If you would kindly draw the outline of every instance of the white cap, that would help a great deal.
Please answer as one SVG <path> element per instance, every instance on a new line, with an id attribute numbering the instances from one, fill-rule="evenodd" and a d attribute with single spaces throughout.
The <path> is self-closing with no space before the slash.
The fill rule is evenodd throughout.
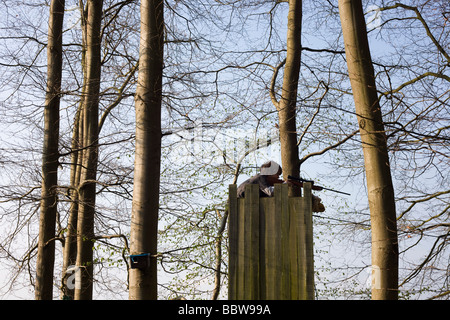
<path id="1" fill-rule="evenodd" d="M 260 175 L 273 175 L 277 174 L 280 169 L 280 165 L 274 161 L 271 161 L 264 163 L 262 167 L 261 168 Z M 267 166 L 268 164 L 269 166 Z M 269 164 L 270 162 L 270 165 Z"/>

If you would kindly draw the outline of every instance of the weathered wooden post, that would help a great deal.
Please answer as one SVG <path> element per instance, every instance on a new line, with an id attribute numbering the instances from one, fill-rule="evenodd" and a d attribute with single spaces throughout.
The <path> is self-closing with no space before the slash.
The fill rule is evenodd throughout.
<path id="1" fill-rule="evenodd" d="M 311 183 L 305 183 L 303 197 L 288 197 L 288 185 L 284 184 L 275 185 L 274 197 L 259 198 L 259 185 L 247 185 L 245 191 L 245 198 L 237 198 L 237 185 L 229 185 L 229 286 L 228 299 L 233 300 L 256 300 L 260 299 L 307 300 L 314 299 L 314 278 Z"/>

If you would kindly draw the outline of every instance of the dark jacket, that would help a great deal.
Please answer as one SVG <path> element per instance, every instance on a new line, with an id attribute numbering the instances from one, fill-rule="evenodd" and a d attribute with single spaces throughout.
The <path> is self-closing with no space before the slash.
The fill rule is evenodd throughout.
<path id="1" fill-rule="evenodd" d="M 249 184 L 257 184 L 259 185 L 260 193 L 260 197 L 268 197 L 273 196 L 273 187 L 268 184 L 267 181 L 266 176 L 258 174 L 243 182 L 237 189 L 237 197 L 242 199 L 245 195 L 245 186 Z"/>

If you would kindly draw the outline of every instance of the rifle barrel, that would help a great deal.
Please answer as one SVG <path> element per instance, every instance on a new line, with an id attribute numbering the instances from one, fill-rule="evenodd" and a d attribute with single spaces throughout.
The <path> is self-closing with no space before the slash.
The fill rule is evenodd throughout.
<path id="1" fill-rule="evenodd" d="M 338 193 L 350 196 L 351 194 L 344 192 L 328 188 L 322 187 L 321 187 L 322 189 Z"/>
<path id="2" fill-rule="evenodd" d="M 288 180 L 294 180 L 302 182 L 309 182 L 313 184 L 314 186 L 314 181 L 312 180 L 307 180 L 302 178 L 298 178 L 288 175 Z M 315 186 L 322 188 L 324 190 L 326 190 L 342 194 L 350 196 L 351 194 L 344 192 L 328 188 L 320 186 Z"/>

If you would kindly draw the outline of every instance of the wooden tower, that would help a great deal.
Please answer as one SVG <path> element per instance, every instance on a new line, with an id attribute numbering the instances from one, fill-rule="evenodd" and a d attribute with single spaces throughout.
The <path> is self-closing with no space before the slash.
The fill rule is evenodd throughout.
<path id="1" fill-rule="evenodd" d="M 228 299 L 233 300 L 257 300 L 261 299 L 274 300 L 309 300 L 314 299 L 314 276 L 311 183 L 305 183 L 302 197 L 288 197 L 288 184 L 275 184 L 274 197 L 259 197 L 259 185 L 247 185 L 245 191 L 245 198 L 237 198 L 237 185 L 229 185 L 229 282 Z"/>

